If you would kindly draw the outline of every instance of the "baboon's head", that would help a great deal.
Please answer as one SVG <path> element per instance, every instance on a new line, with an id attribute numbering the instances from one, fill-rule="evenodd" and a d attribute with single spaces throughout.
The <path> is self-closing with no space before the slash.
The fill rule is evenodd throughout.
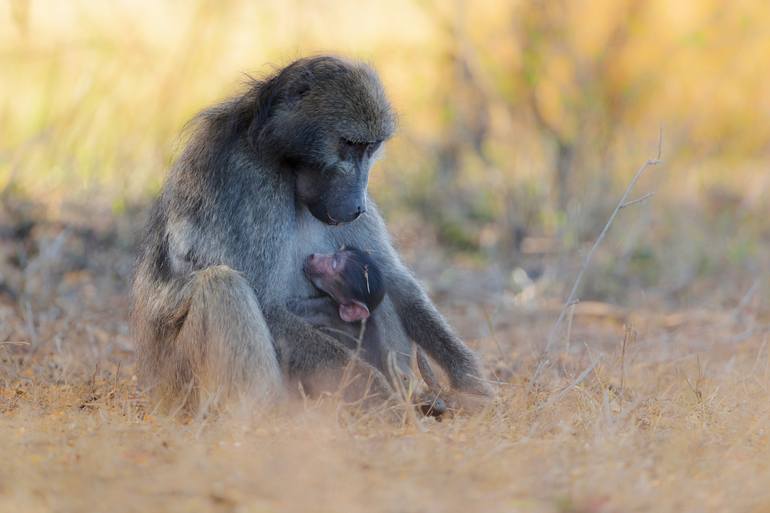
<path id="1" fill-rule="evenodd" d="M 366 210 L 366 193 L 369 171 L 383 142 L 391 136 L 395 127 L 395 119 L 378 77 L 368 65 L 325 56 L 299 60 L 281 70 L 277 74 L 256 86 L 257 114 L 249 130 L 261 157 L 272 156 L 282 168 L 290 170 L 295 178 L 297 199 L 318 219 L 330 225 L 353 221 Z"/>

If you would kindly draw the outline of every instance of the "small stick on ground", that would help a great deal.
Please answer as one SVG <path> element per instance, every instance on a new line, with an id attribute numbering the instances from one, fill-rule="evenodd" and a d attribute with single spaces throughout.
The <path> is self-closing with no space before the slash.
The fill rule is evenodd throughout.
<path id="1" fill-rule="evenodd" d="M 545 347 L 540 356 L 531 383 L 532 387 L 536 385 L 543 371 L 550 362 L 549 355 L 558 333 L 568 310 L 577 300 L 577 294 L 582 282 L 585 273 L 596 251 L 606 236 L 610 227 L 621 210 L 628 206 L 644 201 L 651 196 L 646 195 L 636 200 L 629 201 L 628 197 L 641 177 L 648 168 L 661 163 L 663 133 L 662 128 L 659 133 L 657 157 L 648 160 L 638 169 L 596 240 L 586 256 L 573 285 L 556 321 L 549 332 Z"/>
<path id="2" fill-rule="evenodd" d="M 574 318 L 575 308 L 578 302 L 576 302 L 569 306 L 569 314 L 567 326 L 567 331 L 565 345 L 565 354 L 569 354 L 571 341 L 572 330 Z"/>
<path id="3" fill-rule="evenodd" d="M 602 358 L 601 354 L 597 359 L 592 362 L 572 383 L 550 398 L 544 403 L 536 409 L 537 412 L 541 411 L 551 406 L 561 400 L 565 395 L 583 382 L 598 365 Z"/>
<path id="4" fill-rule="evenodd" d="M 624 325 L 624 336 L 621 347 L 620 370 L 619 400 L 622 409 L 624 395 L 625 375 L 625 358 L 628 344 L 633 342 L 636 338 L 636 333 L 632 326 L 628 325 Z"/>

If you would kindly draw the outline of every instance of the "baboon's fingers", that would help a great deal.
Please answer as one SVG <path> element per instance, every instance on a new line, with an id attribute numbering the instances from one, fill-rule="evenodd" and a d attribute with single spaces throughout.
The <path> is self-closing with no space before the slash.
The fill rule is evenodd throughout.
<path id="1" fill-rule="evenodd" d="M 448 410 L 448 406 L 444 400 L 437 396 L 432 398 L 428 398 L 420 404 L 420 411 L 426 416 L 430 416 L 434 417 L 439 418 Z"/>
<path id="2" fill-rule="evenodd" d="M 423 350 L 418 347 L 416 351 L 417 366 L 425 382 L 431 391 L 436 392 L 441 391 L 441 386 L 433 371 L 433 370 Z"/>

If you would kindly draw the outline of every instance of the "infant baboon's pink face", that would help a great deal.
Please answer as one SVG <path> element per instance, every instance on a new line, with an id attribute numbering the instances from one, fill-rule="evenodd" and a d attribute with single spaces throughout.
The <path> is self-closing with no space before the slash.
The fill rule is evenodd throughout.
<path id="1" fill-rule="evenodd" d="M 381 289 L 372 289 L 369 276 L 370 264 L 361 261 L 363 257 L 350 250 L 344 249 L 331 254 L 312 254 L 308 256 L 304 264 L 304 271 L 313 284 L 319 289 L 331 297 L 339 306 L 340 317 L 348 323 L 369 318 L 370 312 L 369 303 L 374 309 L 381 300 L 384 293 Z M 379 298 L 373 296 L 372 292 L 379 293 Z M 375 283 L 380 284 L 381 279 Z"/>
<path id="2" fill-rule="evenodd" d="M 344 282 L 342 275 L 347 260 L 345 251 L 340 251 L 335 253 L 327 254 L 313 253 L 306 258 L 304 265 L 304 272 L 316 287 L 330 296 L 339 303 L 345 303 L 348 299 L 345 295 L 342 286 Z"/>
<path id="3" fill-rule="evenodd" d="M 329 278 L 339 274 L 343 267 L 344 261 L 344 255 L 340 252 L 327 254 L 314 253 L 308 256 L 304 265 L 304 272 L 310 277 L 324 277 Z"/>

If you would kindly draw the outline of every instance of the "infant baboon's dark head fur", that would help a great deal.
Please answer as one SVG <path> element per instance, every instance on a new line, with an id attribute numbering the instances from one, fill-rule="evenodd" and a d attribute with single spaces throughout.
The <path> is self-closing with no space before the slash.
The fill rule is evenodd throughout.
<path id="1" fill-rule="evenodd" d="M 359 249 L 351 247 L 346 247 L 334 253 L 328 254 L 311 254 L 307 259 L 304 266 L 304 271 L 317 288 L 329 295 L 339 306 L 340 317 L 347 322 L 353 322 L 367 319 L 383 300 L 385 293 L 385 283 L 377 264 L 369 254 Z"/>

